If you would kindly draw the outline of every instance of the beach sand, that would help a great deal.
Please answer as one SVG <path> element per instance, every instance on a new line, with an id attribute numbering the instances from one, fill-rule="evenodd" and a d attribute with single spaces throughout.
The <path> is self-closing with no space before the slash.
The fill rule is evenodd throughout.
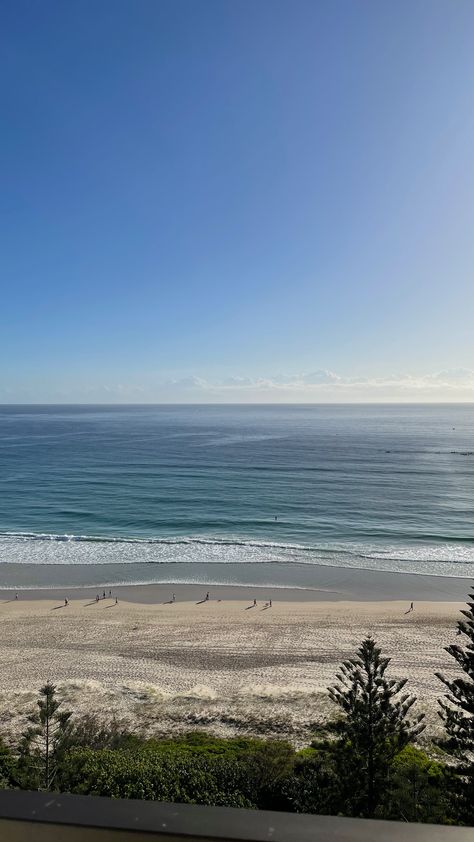
<path id="1" fill-rule="evenodd" d="M 333 713 L 325 688 L 334 681 L 340 660 L 353 656 L 361 640 L 370 633 L 392 659 L 390 676 L 409 678 L 408 689 L 418 697 L 418 708 L 428 713 L 428 737 L 439 729 L 436 700 L 443 691 L 433 672 L 440 670 L 452 676 L 454 664 L 443 648 L 456 639 L 456 624 L 463 601 L 416 600 L 414 612 L 406 614 L 410 604 L 405 600 L 361 601 L 334 597 L 322 591 L 211 587 L 209 601 L 202 601 L 208 587 L 184 585 L 113 588 L 113 598 L 98 601 L 91 589 L 69 592 L 69 604 L 64 607 L 64 592 L 22 591 L 16 601 L 12 592 L 0 592 L 0 640 L 2 653 L 0 675 L 0 733 L 14 735 L 24 726 L 26 713 L 34 706 L 39 687 L 48 680 L 56 682 L 68 708 L 79 714 L 93 712 L 108 719 L 115 716 L 147 734 L 168 734 L 196 728 L 220 735 L 247 734 L 285 738 L 301 746 L 309 741 L 316 725 Z M 265 602 L 272 598 L 272 608 L 265 608 Z M 177 602 L 169 602 L 174 591 Z"/>

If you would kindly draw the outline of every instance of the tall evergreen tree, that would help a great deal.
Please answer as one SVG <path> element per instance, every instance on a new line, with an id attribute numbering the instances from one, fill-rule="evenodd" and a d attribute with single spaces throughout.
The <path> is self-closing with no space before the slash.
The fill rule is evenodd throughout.
<path id="1" fill-rule="evenodd" d="M 49 791 L 53 785 L 56 775 L 62 747 L 69 730 L 70 711 L 60 711 L 61 701 L 57 698 L 55 685 L 49 682 L 40 689 L 40 697 L 37 702 L 38 710 L 29 717 L 30 726 L 23 735 L 20 745 L 20 758 L 19 769 L 23 785 Z"/>
<path id="2" fill-rule="evenodd" d="M 462 761 L 459 770 L 461 783 L 458 808 L 461 820 L 474 825 L 474 592 L 468 598 L 467 608 L 461 612 L 464 618 L 458 621 L 458 635 L 468 638 L 465 645 L 451 644 L 445 649 L 456 661 L 462 672 L 455 679 L 449 679 L 439 672 L 435 674 L 447 689 L 444 698 L 439 700 L 441 709 L 439 713 L 444 723 L 448 739 L 444 745 Z"/>
<path id="3" fill-rule="evenodd" d="M 408 679 L 397 680 L 386 678 L 385 674 L 391 659 L 381 657 L 381 651 L 371 637 L 362 642 L 356 657 L 343 663 L 337 676 L 339 684 L 328 688 L 331 699 L 344 710 L 345 718 L 334 724 L 333 729 L 339 734 L 340 746 L 346 749 L 344 753 L 347 760 L 347 775 L 351 777 L 354 791 L 353 810 L 359 814 L 372 816 L 385 790 L 392 760 L 398 752 L 424 729 L 424 714 L 420 714 L 413 719 L 408 716 L 416 698 L 407 693 L 400 694 Z"/>

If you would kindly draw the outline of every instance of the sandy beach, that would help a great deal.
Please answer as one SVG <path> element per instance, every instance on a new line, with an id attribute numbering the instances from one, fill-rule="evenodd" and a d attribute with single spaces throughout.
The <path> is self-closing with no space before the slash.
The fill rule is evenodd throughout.
<path id="1" fill-rule="evenodd" d="M 106 718 L 114 716 L 147 733 L 171 733 L 195 727 L 222 735 L 249 734 L 288 738 L 300 746 L 310 739 L 314 726 L 332 713 L 325 689 L 333 680 L 340 660 L 353 655 L 361 639 L 370 632 L 392 660 L 391 675 L 409 678 L 409 689 L 418 696 L 418 706 L 428 714 L 428 736 L 439 728 L 435 702 L 442 689 L 434 671 L 452 672 L 452 662 L 443 647 L 455 639 L 456 623 L 464 601 L 416 600 L 414 612 L 406 613 L 410 604 L 404 599 L 367 600 L 347 599 L 320 591 L 210 587 L 210 599 L 204 602 L 207 586 L 183 585 L 155 586 L 114 588 L 112 598 L 96 600 L 92 590 L 70 590 L 68 606 L 64 606 L 64 592 L 24 591 L 16 601 L 11 591 L 0 593 L 0 638 L 2 648 L 0 694 L 0 731 L 11 735 L 23 726 L 25 713 L 33 707 L 39 686 L 47 680 L 57 683 L 68 707 L 77 713 L 95 712 Z M 468 593 L 468 583 L 458 579 L 458 590 Z M 441 588 L 442 580 L 432 586 Z"/>

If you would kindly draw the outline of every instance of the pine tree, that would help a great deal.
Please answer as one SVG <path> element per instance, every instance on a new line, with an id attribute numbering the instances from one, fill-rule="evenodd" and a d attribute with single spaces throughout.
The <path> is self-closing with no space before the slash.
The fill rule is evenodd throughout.
<path id="1" fill-rule="evenodd" d="M 344 719 L 334 724 L 333 728 L 339 735 L 340 746 L 345 748 L 347 775 L 353 777 L 353 786 L 356 804 L 355 811 L 364 815 L 372 816 L 384 792 L 392 760 L 403 747 L 418 736 L 424 728 L 424 714 L 420 714 L 412 720 L 408 715 L 417 698 L 406 693 L 399 696 L 408 679 L 397 680 L 385 678 L 385 673 L 391 659 L 381 657 L 381 651 L 371 637 L 362 642 L 356 657 L 343 663 L 337 676 L 339 684 L 328 688 L 331 699 L 342 708 L 345 715 Z"/>
<path id="2" fill-rule="evenodd" d="M 40 697 L 37 702 L 38 710 L 28 718 L 31 725 L 24 733 L 20 746 L 20 765 L 24 784 L 48 791 L 52 788 L 57 772 L 61 749 L 69 730 L 69 722 L 72 712 L 59 710 L 62 703 L 57 699 L 55 685 L 49 682 L 40 689 Z"/>
<path id="3" fill-rule="evenodd" d="M 439 672 L 435 674 L 447 689 L 444 698 L 439 700 L 440 709 L 439 714 L 443 721 L 448 738 L 444 746 L 462 761 L 458 769 L 461 783 L 458 808 L 461 820 L 474 825 L 474 593 L 471 593 L 467 604 L 467 608 L 461 612 L 465 619 L 458 620 L 458 634 L 468 639 L 464 648 L 458 644 L 449 645 L 446 650 L 455 660 L 464 674 L 450 680 Z"/>

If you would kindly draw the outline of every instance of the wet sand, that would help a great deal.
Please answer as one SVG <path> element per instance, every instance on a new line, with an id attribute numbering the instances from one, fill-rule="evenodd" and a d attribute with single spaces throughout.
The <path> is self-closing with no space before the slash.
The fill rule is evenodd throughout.
<path id="1" fill-rule="evenodd" d="M 174 577 L 186 566 L 173 564 L 147 565 L 122 565 L 130 576 L 131 569 L 139 582 L 141 573 L 161 577 L 161 581 L 151 584 L 112 584 L 120 581 L 124 574 L 119 565 L 76 565 L 0 563 L 0 599 L 8 599 L 19 589 L 24 599 L 40 599 L 50 595 L 60 598 L 66 595 L 76 598 L 84 598 L 111 587 L 129 601 L 154 603 L 162 601 L 179 588 L 180 600 L 196 600 L 209 589 L 217 596 L 227 600 L 243 598 L 274 598 L 283 601 L 353 600 L 360 601 L 414 600 L 435 601 L 464 601 L 471 579 L 407 573 L 398 573 L 321 565 L 290 565 L 215 564 L 201 565 L 203 578 L 200 584 L 183 584 L 178 574 L 178 582 Z M 233 576 L 251 576 L 257 577 L 243 586 L 234 584 Z M 188 565 L 187 570 L 192 581 L 199 565 Z M 274 583 L 273 587 L 258 579 L 263 567 L 266 578 Z M 229 580 L 227 584 L 212 585 L 213 575 L 220 581 Z M 293 581 L 282 581 L 291 574 Z M 301 583 L 303 587 L 291 587 Z M 304 573 L 304 582 L 299 582 Z"/>
<path id="2" fill-rule="evenodd" d="M 464 593 L 454 601 L 442 601 L 443 593 L 449 593 L 451 579 L 428 584 L 435 596 L 421 601 L 415 599 L 416 589 L 406 583 L 416 608 L 407 615 L 408 599 L 375 599 L 374 574 L 364 577 L 370 594 L 364 600 L 348 599 L 342 591 L 317 591 L 176 585 L 132 586 L 112 589 L 113 597 L 96 602 L 92 590 L 20 592 L 17 602 L 11 592 L 0 593 L 0 638 L 2 654 L 0 672 L 0 732 L 12 734 L 20 729 L 42 683 L 48 680 L 57 683 L 68 707 L 79 714 L 92 711 L 107 719 L 115 716 L 146 733 L 171 733 L 194 728 L 224 735 L 249 734 L 288 738 L 300 746 L 309 740 L 315 726 L 333 713 L 325 689 L 334 679 L 340 660 L 352 656 L 363 637 L 370 633 L 392 659 L 392 677 L 409 677 L 408 688 L 418 696 L 420 708 L 429 714 L 428 736 L 439 728 L 435 702 L 443 688 L 433 674 L 437 669 L 453 675 L 452 661 L 443 648 L 455 639 L 456 623 L 468 593 L 468 582 L 455 579 L 456 591 Z M 202 602 L 208 588 L 211 599 Z M 177 602 L 169 602 L 174 591 Z M 272 607 L 264 607 L 271 597 Z M 64 595 L 71 601 L 64 606 Z"/>

